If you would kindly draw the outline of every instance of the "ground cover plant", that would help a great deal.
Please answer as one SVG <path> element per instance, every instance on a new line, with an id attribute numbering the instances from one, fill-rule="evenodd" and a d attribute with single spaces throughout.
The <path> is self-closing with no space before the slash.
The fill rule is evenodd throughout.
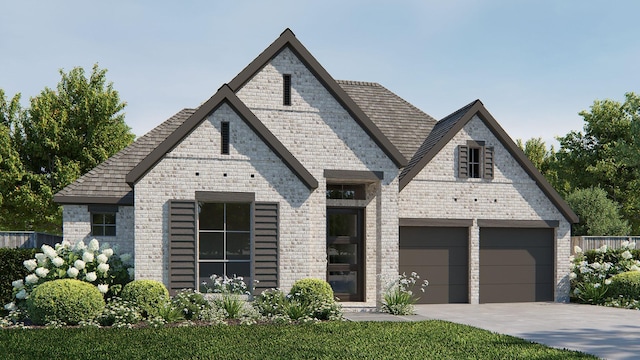
<path id="1" fill-rule="evenodd" d="M 513 337 L 499 334 L 463 325 L 440 321 L 428 321 L 415 323 L 363 322 L 326 322 L 296 325 L 213 326 L 201 327 L 169 327 L 157 329 L 97 329 L 93 328 L 51 329 L 12 329 L 0 331 L 0 353 L 7 359 L 62 359 L 77 358 L 88 359 L 190 359 L 194 358 L 219 359 L 311 358 L 318 359 L 463 359 L 471 358 L 477 359 L 595 359 L 595 357 L 577 352 L 554 349 Z"/>
<path id="2" fill-rule="evenodd" d="M 605 245 L 597 249 L 584 252 L 578 247 L 575 248 L 575 255 L 572 260 L 571 285 L 571 301 L 582 303 L 636 309 L 640 310 L 640 252 L 636 248 L 636 243 L 625 241 L 619 249 L 611 249 Z"/>
<path id="3" fill-rule="evenodd" d="M 410 315 L 414 313 L 414 305 L 419 299 L 419 295 L 415 292 L 418 288 L 420 292 L 424 293 L 429 283 L 426 279 L 419 283 L 420 276 L 416 272 L 412 272 L 410 275 L 402 274 L 388 282 L 382 294 L 381 311 L 395 315 Z"/>

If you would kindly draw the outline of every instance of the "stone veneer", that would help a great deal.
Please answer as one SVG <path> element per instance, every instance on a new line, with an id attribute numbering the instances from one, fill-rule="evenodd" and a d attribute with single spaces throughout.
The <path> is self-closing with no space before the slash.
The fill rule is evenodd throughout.
<path id="1" fill-rule="evenodd" d="M 87 243 L 94 238 L 98 239 L 101 244 L 105 242 L 109 243 L 119 254 L 130 253 L 133 255 L 134 245 L 134 208 L 131 206 L 119 206 L 116 215 L 116 236 L 95 236 L 91 235 L 91 214 L 89 213 L 87 205 L 77 205 L 65 204 L 63 207 L 63 238 L 68 241 L 74 244 L 81 240 Z"/>
<path id="2" fill-rule="evenodd" d="M 326 278 L 326 188 L 325 169 L 342 170 L 383 171 L 384 179 L 369 188 L 369 199 L 366 211 L 366 249 L 365 302 L 347 303 L 346 306 L 375 307 L 379 298 L 379 274 L 389 276 L 398 272 L 398 218 L 389 214 L 397 214 L 398 170 L 394 164 L 290 50 L 285 49 L 238 91 L 237 95 L 320 183 L 317 189 L 309 190 L 260 139 L 228 105 L 221 106 L 135 184 L 135 229 L 136 277 L 168 281 L 168 201 L 172 199 L 194 199 L 195 191 L 254 192 L 256 202 L 279 202 L 279 275 L 280 287 L 286 290 L 297 280 L 306 277 Z M 230 155 L 220 155 L 220 121 L 230 122 Z M 292 74 L 292 106 L 282 106 L 282 77 L 285 73 Z"/>
<path id="3" fill-rule="evenodd" d="M 470 264 L 469 291 L 471 303 L 479 303 L 479 229 L 477 219 L 514 220 L 558 220 L 560 224 L 556 231 L 556 286 L 555 297 L 556 301 L 568 301 L 569 289 L 570 224 L 541 190 L 480 119 L 476 116 L 446 145 L 400 193 L 399 200 L 399 218 L 457 219 L 473 219 L 473 225 L 470 230 Z M 495 167 L 494 180 L 457 178 L 458 161 L 457 150 L 458 145 L 465 145 L 467 140 L 486 141 L 485 146 L 494 147 Z"/>

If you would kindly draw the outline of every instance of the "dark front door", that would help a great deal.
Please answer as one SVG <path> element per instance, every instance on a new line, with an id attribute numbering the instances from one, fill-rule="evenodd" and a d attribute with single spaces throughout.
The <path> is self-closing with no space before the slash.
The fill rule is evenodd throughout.
<path id="1" fill-rule="evenodd" d="M 336 296 L 342 301 L 364 301 L 364 240 L 364 213 L 362 208 L 327 208 L 327 255 L 328 259 L 327 278 Z"/>

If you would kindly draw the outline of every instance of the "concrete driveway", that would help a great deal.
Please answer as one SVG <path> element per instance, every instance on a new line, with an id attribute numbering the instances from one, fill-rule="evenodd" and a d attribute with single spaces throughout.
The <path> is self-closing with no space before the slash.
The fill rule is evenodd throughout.
<path id="1" fill-rule="evenodd" d="M 439 319 L 469 325 L 499 333 L 511 335 L 558 348 L 563 348 L 585 352 L 607 359 L 640 359 L 640 311 L 574 304 L 548 303 L 508 303 L 504 304 L 485 304 L 477 305 L 463 304 L 415 305 L 416 313 L 411 320 L 427 319 Z"/>

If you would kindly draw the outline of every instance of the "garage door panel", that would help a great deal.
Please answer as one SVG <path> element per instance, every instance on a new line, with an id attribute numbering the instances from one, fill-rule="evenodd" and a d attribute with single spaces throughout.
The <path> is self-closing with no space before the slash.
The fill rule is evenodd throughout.
<path id="1" fill-rule="evenodd" d="M 545 248 L 535 248 L 526 250 L 522 249 L 504 249 L 488 248 L 481 247 L 480 265 L 492 264 L 499 263 L 503 265 L 553 265 L 553 249 L 549 247 Z"/>
<path id="2" fill-rule="evenodd" d="M 539 282 L 548 283 L 553 276 L 553 270 L 546 266 L 533 267 L 527 266 L 486 266 L 482 268 L 481 286 L 487 284 L 535 284 Z"/>
<path id="3" fill-rule="evenodd" d="M 485 285 L 480 289 L 481 302 L 486 303 L 524 302 L 523 298 L 529 299 L 525 301 L 553 301 L 553 294 L 551 290 L 553 284 L 547 283 L 542 283 L 535 286 L 523 287 L 517 292 L 509 291 L 505 291 L 505 285 Z"/>
<path id="4" fill-rule="evenodd" d="M 425 293 L 420 292 L 419 288 L 413 291 L 420 296 L 417 303 L 424 304 L 460 303 L 468 303 L 468 289 L 467 285 L 438 286 L 439 285 L 433 286 L 430 284 L 425 291 Z"/>
<path id="5" fill-rule="evenodd" d="M 426 264 L 433 266 L 442 266 L 451 265 L 466 266 L 468 262 L 468 250 L 464 248 L 441 249 L 437 248 L 430 248 L 428 249 L 400 249 L 400 255 L 403 259 L 402 264 L 405 266 L 422 266 Z"/>

